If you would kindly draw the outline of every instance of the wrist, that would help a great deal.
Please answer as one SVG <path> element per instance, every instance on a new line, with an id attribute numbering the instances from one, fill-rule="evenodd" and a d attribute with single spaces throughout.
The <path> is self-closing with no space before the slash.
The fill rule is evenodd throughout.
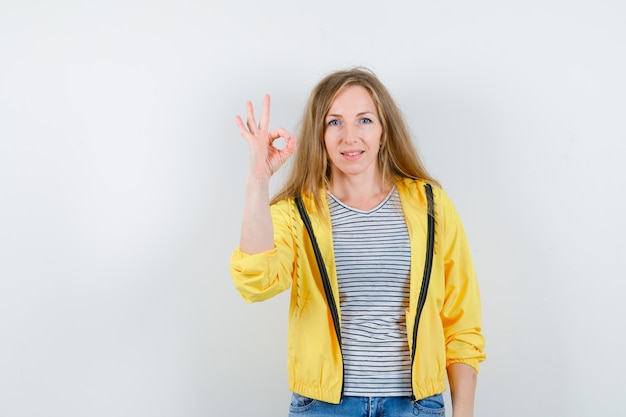
<path id="1" fill-rule="evenodd" d="M 262 174 L 248 173 L 246 180 L 246 184 L 248 187 L 259 188 L 257 187 L 265 188 L 269 188 L 269 185 L 271 176 L 266 174 Z"/>

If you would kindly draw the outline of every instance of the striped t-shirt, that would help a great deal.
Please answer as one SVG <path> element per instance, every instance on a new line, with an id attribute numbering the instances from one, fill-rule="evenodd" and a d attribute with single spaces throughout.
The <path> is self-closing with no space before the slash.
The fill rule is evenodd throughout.
<path id="1" fill-rule="evenodd" d="M 411 362 L 406 330 L 405 315 L 409 299 L 410 246 L 408 233 L 398 192 L 395 187 L 379 206 L 367 211 L 358 210 L 345 205 L 329 192 L 332 231 L 340 298 L 342 350 L 344 365 L 344 396 L 408 396 L 412 395 L 411 382 Z"/>

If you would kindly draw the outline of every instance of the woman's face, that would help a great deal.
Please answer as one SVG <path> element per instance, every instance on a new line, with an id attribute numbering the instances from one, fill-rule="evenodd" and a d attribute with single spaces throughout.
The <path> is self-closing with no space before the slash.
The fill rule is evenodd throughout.
<path id="1" fill-rule="evenodd" d="M 342 88 L 332 103 L 325 120 L 325 128 L 324 139 L 326 148 L 330 161 L 333 180 L 343 177 L 348 177 L 378 173 L 378 165 L 377 161 L 383 130 L 375 104 L 370 94 L 363 86 L 352 85 Z"/>

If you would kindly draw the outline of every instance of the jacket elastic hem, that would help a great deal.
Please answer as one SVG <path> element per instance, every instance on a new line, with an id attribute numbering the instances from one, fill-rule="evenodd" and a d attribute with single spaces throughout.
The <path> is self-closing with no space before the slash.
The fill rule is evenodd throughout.
<path id="1" fill-rule="evenodd" d="M 436 380 L 427 380 L 418 384 L 413 383 L 413 395 L 416 400 L 422 399 L 434 395 L 439 394 L 445 391 L 447 387 L 446 381 L 446 377 L 445 375 Z"/>
<path id="2" fill-rule="evenodd" d="M 297 383 L 290 381 L 290 390 L 295 393 L 314 399 L 329 403 L 335 404 L 339 404 L 341 400 L 341 387 L 333 389 L 324 389 L 319 386 L 310 386 L 303 383 Z"/>

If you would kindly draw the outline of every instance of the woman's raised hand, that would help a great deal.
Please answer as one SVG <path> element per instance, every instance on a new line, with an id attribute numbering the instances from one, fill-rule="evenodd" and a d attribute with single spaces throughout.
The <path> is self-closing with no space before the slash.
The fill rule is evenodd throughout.
<path id="1" fill-rule="evenodd" d="M 241 135 L 247 142 L 249 146 L 249 174 L 258 179 L 269 179 L 285 162 L 294 152 L 296 148 L 296 138 L 291 135 L 286 129 L 279 128 L 269 131 L 270 109 L 270 99 L 269 95 L 265 95 L 263 101 L 261 116 L 260 121 L 257 126 L 254 114 L 253 104 L 249 101 L 247 103 L 247 119 L 245 124 L 238 114 L 235 119 Z M 285 141 L 285 147 L 281 149 L 274 147 L 274 141 L 282 137 Z"/>

